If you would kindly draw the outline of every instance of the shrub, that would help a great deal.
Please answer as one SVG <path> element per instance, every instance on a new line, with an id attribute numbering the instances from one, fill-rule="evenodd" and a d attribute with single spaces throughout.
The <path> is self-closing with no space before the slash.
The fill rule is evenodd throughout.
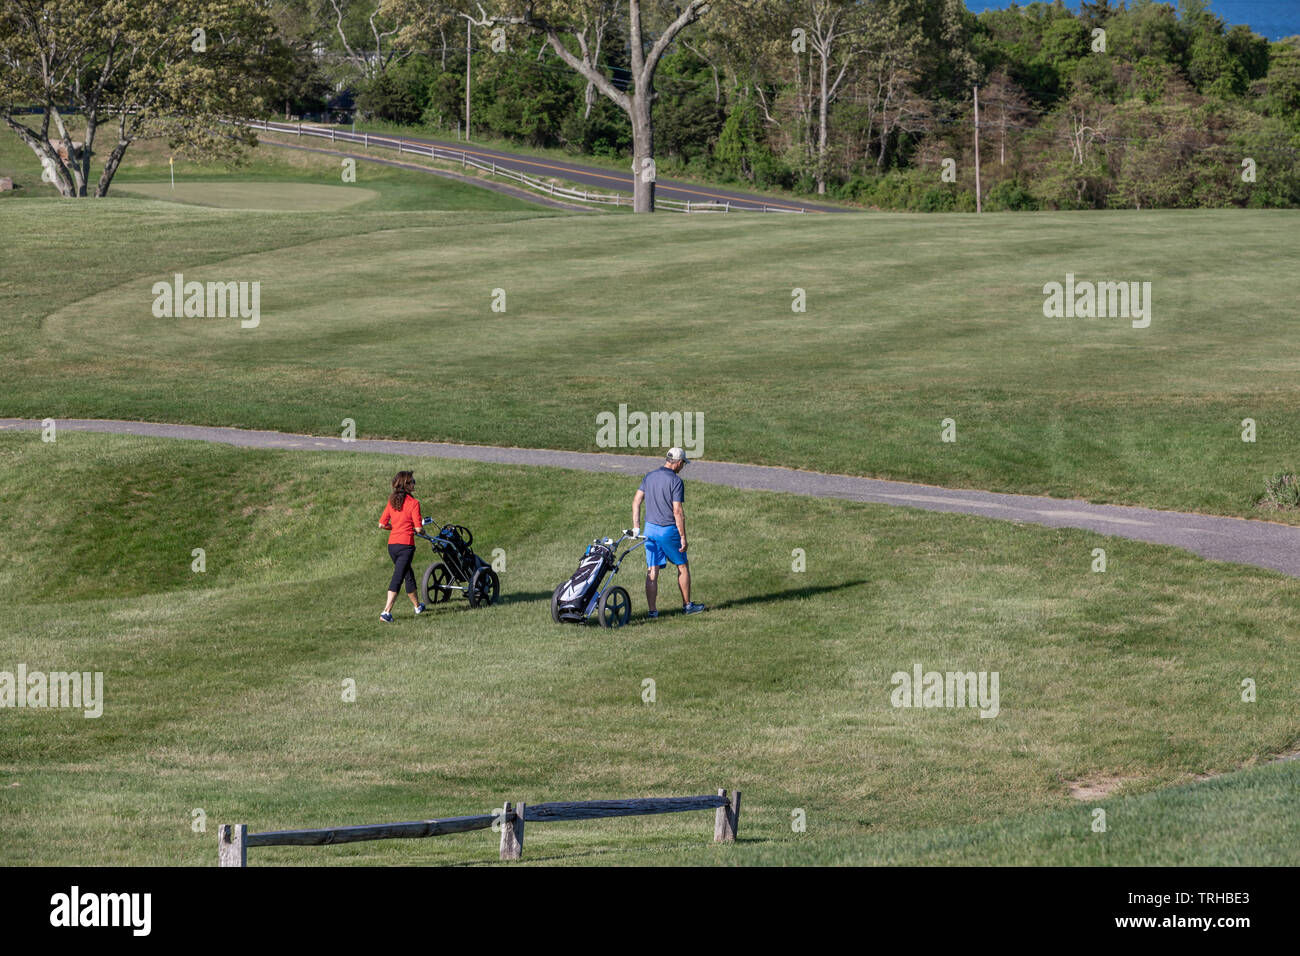
<path id="1" fill-rule="evenodd" d="M 985 200 L 985 208 L 991 211 L 1033 211 L 1039 209 L 1038 200 L 1023 186 L 1014 180 L 1005 180 L 993 186 L 989 191 Z"/>
<path id="2" fill-rule="evenodd" d="M 1265 480 L 1265 495 L 1257 502 L 1258 506 L 1267 510 L 1294 510 L 1300 508 L 1300 476 L 1293 472 L 1280 472 Z"/>

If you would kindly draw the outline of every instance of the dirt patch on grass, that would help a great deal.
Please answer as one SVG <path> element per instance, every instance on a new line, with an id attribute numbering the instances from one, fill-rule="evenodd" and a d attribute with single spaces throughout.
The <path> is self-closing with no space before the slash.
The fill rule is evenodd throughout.
<path id="1" fill-rule="evenodd" d="M 1109 796 L 1125 783 L 1138 778 L 1112 775 L 1100 775 L 1079 780 L 1065 781 L 1071 796 L 1079 801 L 1091 801 L 1105 798 Z"/>

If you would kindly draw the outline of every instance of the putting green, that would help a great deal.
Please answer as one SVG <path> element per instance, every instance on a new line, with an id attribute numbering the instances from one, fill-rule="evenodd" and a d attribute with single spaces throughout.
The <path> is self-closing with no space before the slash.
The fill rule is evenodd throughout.
<path id="1" fill-rule="evenodd" d="M 336 210 L 377 198 L 379 194 L 373 190 L 360 187 L 281 182 L 215 182 L 178 182 L 173 189 L 169 182 L 145 183 L 131 183 L 117 190 L 123 195 L 222 208 L 281 211 L 285 210 L 324 211 Z"/>

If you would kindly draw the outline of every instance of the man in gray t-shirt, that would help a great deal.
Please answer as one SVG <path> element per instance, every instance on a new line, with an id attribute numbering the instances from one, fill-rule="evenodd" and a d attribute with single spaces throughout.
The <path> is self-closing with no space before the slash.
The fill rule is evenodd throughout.
<path id="1" fill-rule="evenodd" d="M 686 555 L 687 545 L 684 508 L 684 485 L 679 473 L 688 461 L 682 448 L 674 447 L 669 450 L 664 465 L 646 475 L 634 496 L 633 505 L 633 534 L 640 534 L 640 513 L 642 502 L 646 504 L 645 549 L 647 565 L 646 595 L 650 618 L 657 618 L 657 572 L 670 560 L 677 566 L 679 587 L 683 598 L 683 612 L 689 614 L 705 610 L 704 606 L 690 601 L 690 575 Z"/>

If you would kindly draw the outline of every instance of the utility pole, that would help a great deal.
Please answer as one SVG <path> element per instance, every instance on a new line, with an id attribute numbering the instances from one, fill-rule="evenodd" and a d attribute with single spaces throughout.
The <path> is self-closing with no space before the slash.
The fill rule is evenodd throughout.
<path id="1" fill-rule="evenodd" d="M 982 213 L 980 174 L 979 135 L 979 115 L 978 86 L 974 86 L 974 144 L 975 166 L 975 177 L 977 208 L 977 213 Z"/>
<path id="2" fill-rule="evenodd" d="M 465 89 L 465 141 L 469 142 L 470 134 L 471 88 L 471 32 L 472 22 L 467 16 L 466 21 L 466 66 Z"/>

